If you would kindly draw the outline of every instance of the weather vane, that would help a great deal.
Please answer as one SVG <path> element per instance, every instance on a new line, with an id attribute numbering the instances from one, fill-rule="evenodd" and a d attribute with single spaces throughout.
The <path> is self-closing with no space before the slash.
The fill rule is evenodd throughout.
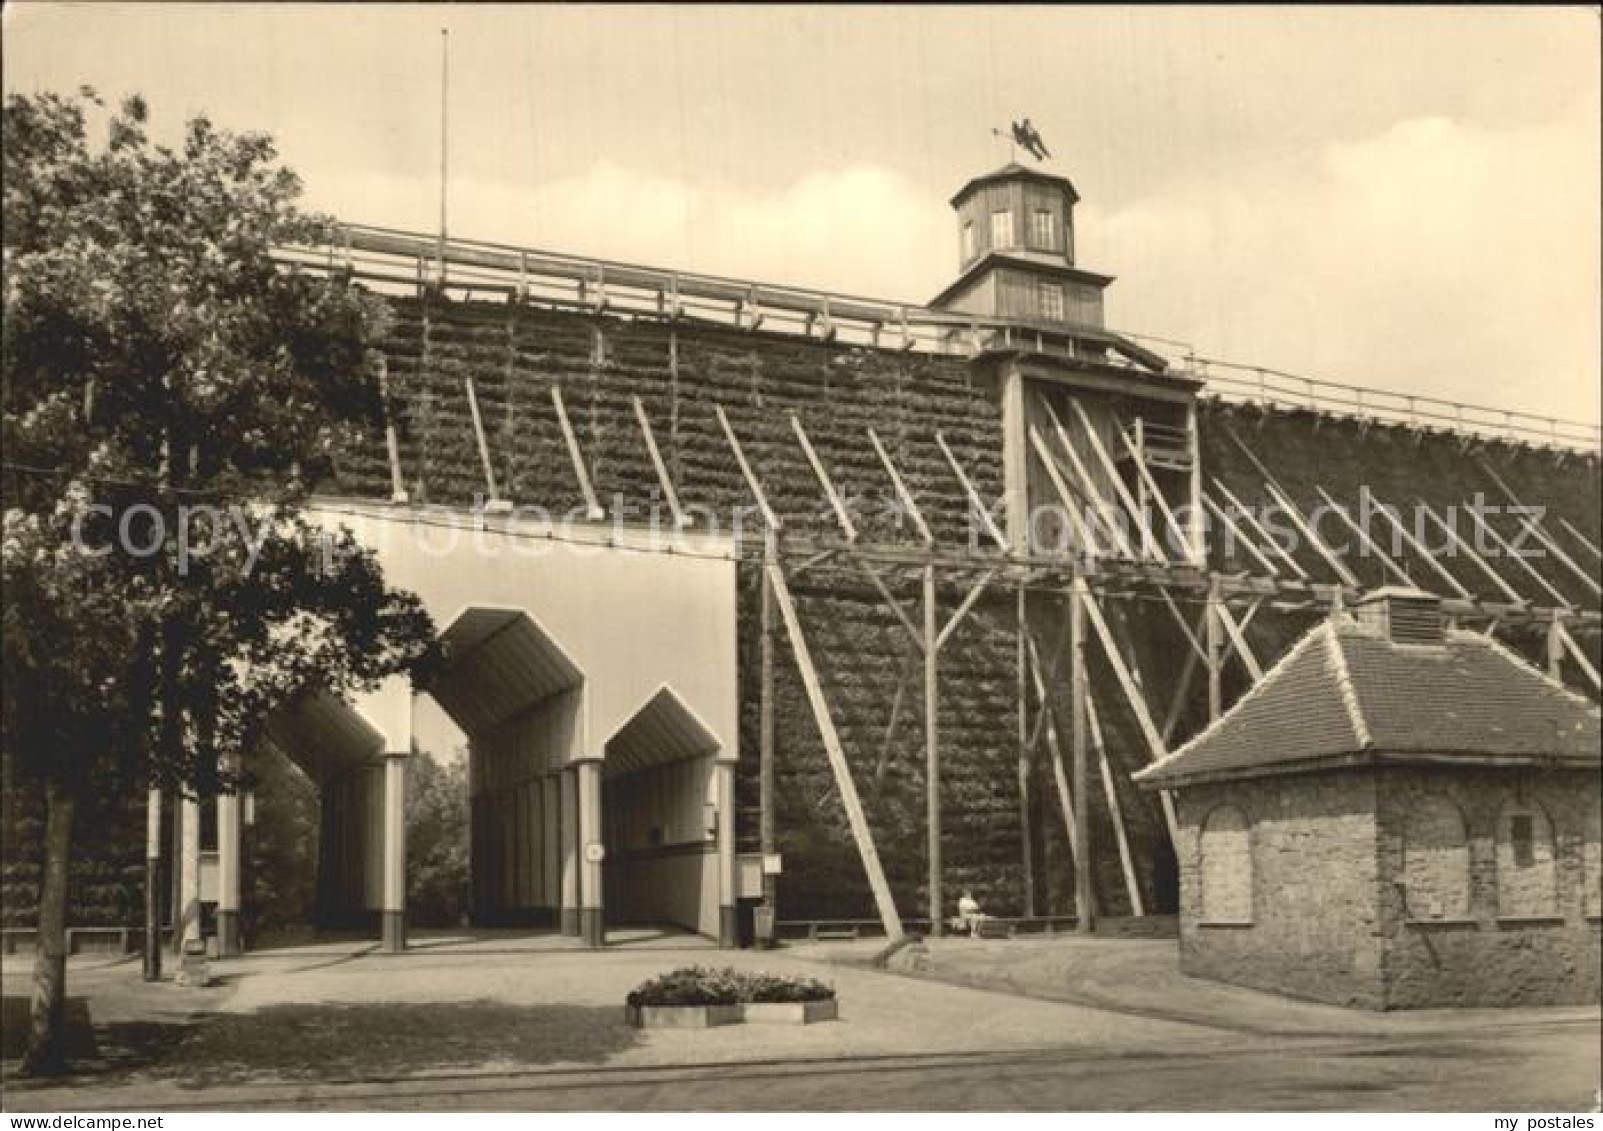
<path id="1" fill-rule="evenodd" d="M 1010 131 L 992 128 L 993 135 L 1009 139 L 1010 145 L 1010 157 L 1016 159 L 1017 149 L 1021 146 L 1038 161 L 1043 161 L 1051 156 L 1041 136 L 1026 116 L 1023 120 L 1012 121 Z"/>

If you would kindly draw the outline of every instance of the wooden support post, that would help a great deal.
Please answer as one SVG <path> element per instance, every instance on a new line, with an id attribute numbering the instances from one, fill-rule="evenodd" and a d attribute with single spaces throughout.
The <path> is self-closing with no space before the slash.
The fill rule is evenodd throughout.
<path id="1" fill-rule="evenodd" d="M 1187 402 L 1186 415 L 1187 444 L 1190 463 L 1189 476 L 1190 509 L 1188 514 L 1191 539 L 1191 557 L 1201 568 L 1207 563 L 1207 548 L 1205 544 L 1205 517 L 1203 505 L 1202 466 L 1200 447 L 1200 432 L 1196 401 Z"/>
<path id="2" fill-rule="evenodd" d="M 682 528 L 688 526 L 691 521 L 683 509 L 676 489 L 659 449 L 649 417 L 639 396 L 634 396 L 631 401 L 654 469 L 665 500 L 668 504 L 676 527 Z"/>
<path id="3" fill-rule="evenodd" d="M 381 356 L 378 361 L 378 376 L 384 424 L 384 435 L 392 488 L 391 499 L 392 503 L 405 503 L 408 499 L 400 461 L 397 431 L 390 410 L 387 361 Z"/>
<path id="4" fill-rule="evenodd" d="M 1069 461 L 1070 468 L 1076 479 L 1082 495 L 1092 503 L 1102 521 L 1103 526 L 1115 544 L 1128 559 L 1137 560 L 1153 553 L 1149 534 L 1134 508 L 1134 501 L 1130 502 L 1131 512 L 1142 534 L 1142 548 L 1139 552 L 1129 539 L 1117 517 L 1116 506 L 1108 502 L 1097 488 L 1093 478 L 1076 451 L 1066 430 L 1050 405 L 1043 399 L 1041 403 L 1051 421 L 1061 448 Z M 1109 474 L 1117 482 L 1116 471 Z"/>
<path id="5" fill-rule="evenodd" d="M 914 646 L 907 650 L 902 667 L 899 671 L 890 714 L 881 743 L 880 752 L 875 762 L 874 779 L 876 791 L 882 783 L 889 764 L 893 744 L 906 698 L 907 684 L 922 651 L 920 647 Z"/>
<path id="6" fill-rule="evenodd" d="M 1026 640 L 1031 663 L 1030 673 L 1040 712 L 1037 733 L 1044 733 L 1051 757 L 1054 782 L 1058 796 L 1072 858 L 1077 851 L 1079 837 L 1074 800 L 1064 763 L 1061 745 L 1045 680 L 1042 674 L 1042 664 L 1034 639 L 1032 635 Z"/>
<path id="7" fill-rule="evenodd" d="M 936 431 L 935 436 L 938 445 L 955 476 L 961 484 L 972 510 L 979 518 L 984 528 L 998 548 L 1005 551 L 1010 548 L 1006 537 L 997 525 L 971 480 L 951 450 L 940 431 Z"/>
<path id="8" fill-rule="evenodd" d="M 1476 507 L 1464 507 L 1465 510 L 1480 530 L 1492 539 L 1505 557 L 1513 560 L 1543 589 L 1553 598 L 1559 608 L 1568 610 L 1572 607 L 1569 601 L 1552 585 L 1481 516 Z"/>
<path id="9" fill-rule="evenodd" d="M 1473 599 L 1471 594 L 1408 529 L 1398 516 L 1393 513 L 1392 508 L 1382 503 L 1376 506 L 1377 512 L 1383 515 L 1398 535 L 1414 552 L 1417 557 L 1426 562 L 1437 575 L 1460 597 L 1467 600 Z"/>
<path id="10" fill-rule="evenodd" d="M 760 482 L 748 461 L 722 406 L 714 404 L 715 413 L 743 476 L 756 501 L 767 528 L 777 535 L 782 527 L 779 517 L 772 509 Z"/>
<path id="11" fill-rule="evenodd" d="M 606 516 L 598 500 L 574 429 L 565 407 L 560 388 L 554 383 L 550 388 L 550 394 L 570 458 L 586 506 L 588 518 L 598 520 Z"/>
<path id="12" fill-rule="evenodd" d="M 1557 520 L 1572 537 L 1591 553 L 1594 558 L 1603 561 L 1603 551 L 1565 518 L 1561 517 Z"/>
<path id="13" fill-rule="evenodd" d="M 1028 628 L 1027 590 L 1021 583 L 1016 590 L 1016 641 L 1018 756 L 1017 774 L 1021 839 L 1021 875 L 1023 891 L 1022 907 L 1025 918 L 1033 918 L 1035 914 L 1035 887 L 1031 812 L 1032 794 L 1032 761 L 1028 738 L 1028 708 L 1025 683 L 1027 662 L 1026 635 Z"/>
<path id="14" fill-rule="evenodd" d="M 1187 532 L 1181 526 L 1146 464 L 1141 448 L 1134 445 L 1121 427 L 1117 432 L 1127 450 L 1138 473 L 1138 479 L 1144 488 L 1144 494 L 1155 502 L 1170 532 L 1175 538 L 1175 557 L 1189 560 L 1201 569 L 1202 563 L 1192 553 L 1191 541 Z M 1147 537 L 1155 538 L 1150 532 L 1150 525 L 1147 521 L 1147 509 L 1143 506 L 1137 516 Z"/>
<path id="15" fill-rule="evenodd" d="M 1555 615 L 1548 621 L 1546 635 L 1546 651 L 1547 673 L 1554 681 L 1563 683 L 1563 663 L 1565 652 L 1561 636 L 1563 629 L 1559 615 Z"/>
<path id="16" fill-rule="evenodd" d="M 1509 487 L 1484 460 L 1477 457 L 1476 462 L 1493 481 L 1508 501 L 1524 528 L 1541 542 L 1545 548 L 1596 594 L 1603 594 L 1603 588 L 1593 576 L 1577 564 L 1538 522 L 1526 517 L 1528 510 Z"/>
<path id="17" fill-rule="evenodd" d="M 1118 497 L 1138 524 L 1142 533 L 1143 545 L 1154 561 L 1167 562 L 1167 557 L 1160 546 L 1153 544 L 1151 532 L 1128 489 L 1125 485 L 1116 465 L 1096 431 L 1088 415 L 1077 399 L 1070 397 L 1068 403 L 1075 413 L 1100 464 L 1107 475 Z M 1054 412 L 1053 417 L 1054 423 L 1058 423 Z"/>
<path id="18" fill-rule="evenodd" d="M 1251 527 L 1258 536 L 1288 567 L 1297 578 L 1305 581 L 1310 580 L 1310 575 L 1270 533 L 1265 529 L 1257 518 L 1229 489 L 1223 482 L 1216 478 L 1212 481 L 1215 488 L 1241 517 L 1244 524 Z"/>
<path id="19" fill-rule="evenodd" d="M 937 591 L 935 568 L 932 564 L 924 567 L 923 576 L 924 702 L 926 761 L 927 852 L 928 872 L 927 885 L 931 936 L 936 937 L 943 935 L 942 837 L 938 712 L 939 700 L 939 659 Z"/>
<path id="20" fill-rule="evenodd" d="M 1100 552 L 1099 544 L 1078 512 L 1078 508 L 1050 450 L 1034 427 L 1030 426 L 1028 430 L 1029 439 L 1043 464 L 1079 542 L 1080 554 L 1089 557 L 1097 557 Z"/>
<path id="21" fill-rule="evenodd" d="M 1138 917 L 1145 915 L 1144 903 L 1127 834 L 1121 805 L 1118 798 L 1116 784 L 1093 698 L 1088 691 L 1086 699 L 1086 710 L 1091 740 L 1097 755 L 1101 781 L 1115 834 L 1115 839 L 1132 914 Z"/>
<path id="22" fill-rule="evenodd" d="M 181 822 L 180 842 L 181 850 L 179 863 L 180 899 L 174 918 L 174 933 L 176 949 L 182 955 L 184 943 L 201 938 L 200 861 L 200 805 L 196 799 L 184 795 L 178 805 Z"/>
<path id="23" fill-rule="evenodd" d="M 1456 547 L 1464 553 L 1493 583 L 1514 604 L 1523 607 L 1529 603 L 1498 573 L 1458 534 L 1456 530 L 1421 499 L 1416 502 L 1420 512 L 1432 520 Z"/>
<path id="24" fill-rule="evenodd" d="M 1252 556 L 1264 569 L 1267 575 L 1273 577 L 1279 576 L 1280 571 L 1269 558 L 1265 556 L 1234 520 L 1209 496 L 1203 495 L 1203 504 L 1226 528 L 1234 537 L 1235 541 L 1244 546 Z"/>
<path id="25" fill-rule="evenodd" d="M 1084 598 L 1081 581 L 1077 578 L 1069 590 L 1070 614 L 1071 750 L 1076 839 L 1073 845 L 1077 934 L 1090 935 L 1094 928 L 1090 894 L 1092 882 L 1089 848 L 1089 825 L 1087 775 L 1087 707 L 1088 681 L 1085 663 Z"/>
<path id="26" fill-rule="evenodd" d="M 773 531 L 766 531 L 764 540 L 763 569 L 760 581 L 759 690 L 759 832 L 760 848 L 765 860 L 778 852 L 776 829 L 775 788 L 776 784 L 774 630 L 774 596 L 768 570 L 777 563 L 777 551 Z M 763 897 L 764 905 L 777 920 L 777 877 L 765 867 L 763 873 Z"/>
<path id="27" fill-rule="evenodd" d="M 1222 672 L 1223 668 L 1221 611 L 1223 607 L 1223 599 L 1218 580 L 1214 579 L 1210 583 L 1205 609 L 1206 621 L 1206 641 L 1209 717 L 1210 722 L 1218 719 L 1222 713 Z"/>
<path id="28" fill-rule="evenodd" d="M 1217 607 L 1219 621 L 1225 629 L 1236 651 L 1240 656 L 1254 682 L 1262 679 L 1264 673 L 1246 639 L 1244 629 L 1236 623 L 1226 602 L 1220 601 Z"/>
<path id="29" fill-rule="evenodd" d="M 489 502 L 498 502 L 500 498 L 493 468 L 493 463 L 472 378 L 468 377 L 463 380 L 482 469 L 485 479 Z"/>
<path id="30" fill-rule="evenodd" d="M 1603 679 L 1600 679 L 1600 673 L 1570 633 L 1561 620 L 1558 624 L 1558 635 L 1561 643 L 1574 662 L 1588 678 L 1595 689 L 1603 690 Z"/>
<path id="31" fill-rule="evenodd" d="M 1322 500 L 1352 532 L 1364 548 L 1377 559 L 1384 570 L 1394 580 L 1407 587 L 1411 587 L 1415 584 L 1409 574 L 1383 550 L 1369 534 L 1362 524 L 1358 522 L 1324 490 L 1323 486 L 1317 486 L 1316 491 Z"/>
<path id="32" fill-rule="evenodd" d="M 891 480 L 896 494 L 902 505 L 911 518 L 923 542 L 930 545 L 935 541 L 913 496 L 907 487 L 875 431 L 870 427 L 867 431 L 872 444 Z"/>
<path id="33" fill-rule="evenodd" d="M 964 619 L 973 609 L 991 582 L 996 576 L 998 571 L 994 569 L 986 572 L 971 588 L 955 611 L 940 631 L 935 641 L 935 649 L 939 650 L 959 627 Z"/>
<path id="34" fill-rule="evenodd" d="M 764 566 L 787 633 L 842 801 L 860 858 L 867 876 L 886 935 L 893 940 L 903 937 L 904 931 L 852 778 L 849 764 L 835 728 L 782 570 L 777 560 Z"/>
<path id="35" fill-rule="evenodd" d="M 848 541 L 856 541 L 858 534 L 848 509 L 814 448 L 797 415 L 793 412 L 789 415 L 792 429 L 815 476 L 825 493 L 844 535 Z"/>
<path id="36" fill-rule="evenodd" d="M 1289 496 L 1279 485 L 1267 468 L 1227 424 L 1224 431 L 1263 478 L 1266 489 L 1277 501 L 1297 528 L 1330 567 L 1339 580 L 1345 585 L 1354 588 L 1360 588 L 1357 579 L 1324 541 Z"/>
<path id="37" fill-rule="evenodd" d="M 1083 598 L 1081 603 L 1120 684 L 1121 688 L 1135 715 L 1153 760 L 1157 761 L 1166 755 L 1167 750 L 1142 696 L 1139 683 L 1116 644 L 1100 609 L 1083 578 L 1075 578 L 1075 587 Z M 1160 791 L 1160 798 L 1172 843 L 1177 843 L 1177 824 L 1169 791 Z"/>

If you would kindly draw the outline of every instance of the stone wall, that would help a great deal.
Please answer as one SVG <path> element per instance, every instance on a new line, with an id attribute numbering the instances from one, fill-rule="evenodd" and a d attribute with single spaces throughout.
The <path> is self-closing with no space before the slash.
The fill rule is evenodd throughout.
<path id="1" fill-rule="evenodd" d="M 1600 922 L 1595 908 L 1588 914 L 1585 894 L 1603 884 L 1594 864 L 1588 875 L 1586 843 L 1597 838 L 1600 785 L 1596 771 L 1529 772 L 1398 769 L 1385 773 L 1378 817 L 1379 849 L 1383 875 L 1392 880 L 1403 878 L 1408 817 L 1430 798 L 1459 810 L 1467 835 L 1468 909 L 1461 915 L 1432 919 L 1393 882 L 1380 887 L 1386 1005 L 1393 1008 L 1597 1003 L 1600 995 Z M 1529 879 L 1509 867 L 1506 833 L 1502 868 L 1499 861 L 1499 820 L 1512 806 L 1544 816 L 1550 841 L 1535 845 Z M 1545 890 L 1533 893 L 1509 889 L 1533 882 Z M 1542 866 L 1551 852 L 1553 889 Z M 1542 821 L 1536 821 L 1535 834 L 1543 837 Z"/>
<path id="2" fill-rule="evenodd" d="M 1599 999 L 1600 921 L 1586 894 L 1602 882 L 1595 860 L 1600 786 L 1595 771 L 1531 771 L 1393 768 L 1282 776 L 1192 787 L 1180 792 L 1181 966 L 1185 973 L 1303 998 L 1375 1009 L 1596 1003 Z M 1251 886 L 1251 923 L 1209 921 L 1204 912 L 1204 871 L 1201 830 L 1211 815 L 1232 807 L 1246 814 L 1251 855 L 1250 870 L 1236 879 Z M 1509 811 L 1539 814 L 1528 868 L 1511 868 L 1506 830 Z M 1452 859 L 1457 829 L 1464 831 L 1462 868 Z M 1458 875 L 1468 882 L 1463 905 L 1450 889 Z M 1428 849 L 1428 866 L 1407 864 L 1411 851 Z"/>
<path id="3" fill-rule="evenodd" d="M 1373 772 L 1347 772 L 1272 778 L 1196 786 L 1176 793 L 1180 826 L 1181 969 L 1186 974 L 1338 1005 L 1383 1009 L 1382 971 L 1383 953 L 1376 893 L 1380 882 L 1375 837 L 1376 778 Z M 1251 858 L 1251 922 L 1206 922 L 1201 904 L 1201 829 L 1218 806 L 1238 808 L 1246 818 Z"/>

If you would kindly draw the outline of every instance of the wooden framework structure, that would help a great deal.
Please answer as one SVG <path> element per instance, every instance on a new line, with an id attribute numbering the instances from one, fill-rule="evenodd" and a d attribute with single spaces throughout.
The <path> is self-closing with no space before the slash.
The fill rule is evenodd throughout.
<path id="1" fill-rule="evenodd" d="M 1231 437 L 1321 562 L 1320 576 L 1298 562 L 1219 479 L 1205 487 L 1194 469 L 1196 498 L 1244 550 L 1255 568 L 1235 573 L 1210 568 L 1198 526 L 1184 527 L 1146 471 L 1140 423 L 1117 439 L 1139 470 L 1139 498 L 1117 473 L 1100 479 L 1068 443 L 1066 423 L 1046 408 L 1058 446 L 1031 424 L 1026 437 L 1080 536 L 1075 554 L 1040 554 L 1027 548 L 986 509 L 970 475 L 940 432 L 932 437 L 990 545 L 982 547 L 941 545 L 887 447 L 872 428 L 864 435 L 917 538 L 910 543 L 866 540 L 798 415 L 789 415 L 789 429 L 838 530 L 828 537 L 788 531 L 741 443 L 739 421 L 717 404 L 717 422 L 764 525 L 760 547 L 741 547 L 741 556 L 762 572 L 759 772 L 762 851 L 774 853 L 774 669 L 781 630 L 800 676 L 885 934 L 898 938 L 904 929 L 792 590 L 794 579 L 828 561 L 854 569 L 871 586 L 908 639 L 909 668 L 921 664 L 927 804 L 927 920 L 938 935 L 943 921 L 940 695 L 940 655 L 951 636 L 987 595 L 1012 594 L 1017 610 L 1019 775 L 1026 823 L 1030 769 L 1044 739 L 1073 862 L 1078 930 L 1090 931 L 1093 908 L 1089 800 L 1093 788 L 1104 792 L 1129 903 L 1138 915 L 1146 910 L 1101 724 L 1106 708 L 1092 698 L 1088 668 L 1093 653 L 1114 676 L 1123 709 L 1134 717 L 1151 760 L 1166 756 L 1202 672 L 1210 719 L 1225 710 L 1223 672 L 1234 662 L 1256 681 L 1271 663 L 1256 651 L 1248 630 L 1261 611 L 1329 613 L 1360 598 L 1363 588 L 1345 555 L 1330 544 L 1243 440 Z M 796 319 L 805 334 L 838 340 L 859 332 L 868 343 L 947 352 L 954 340 L 989 349 L 998 339 L 1052 353 L 1054 331 L 914 308 L 454 241 L 439 261 L 439 278 L 426 276 L 437 250 L 431 240 L 376 229 L 346 227 L 322 264 L 303 249 L 287 258 L 381 282 L 504 292 L 508 299 L 602 314 L 631 309 L 649 294 L 644 310 L 673 322 L 720 308 L 746 330 Z M 1547 633 L 1549 670 L 1558 677 L 1569 666 L 1597 690 L 1600 677 L 1573 634 L 1599 630 L 1600 612 L 1576 607 L 1533 569 L 1534 590 L 1518 589 L 1421 500 L 1424 512 L 1507 600 L 1486 602 L 1414 538 L 1389 510 L 1380 510 L 1431 573 L 1418 579 L 1361 529 L 1359 544 L 1393 582 L 1445 584 L 1444 612 L 1463 625 L 1539 624 Z M 1166 704 L 1144 680 L 1109 608 L 1134 597 L 1165 609 L 1186 651 L 1180 677 Z M 1566 521 L 1556 529 L 1523 519 L 1533 538 L 1597 594 L 1597 578 L 1576 559 L 1603 560 L 1597 547 Z M 577 485 L 592 520 L 607 516 L 558 388 L 550 394 Z M 632 403 L 643 447 L 677 526 L 690 520 L 643 403 Z M 1032 631 L 1025 608 L 1029 591 L 1055 594 L 1068 604 L 1067 642 L 1049 649 Z M 470 382 L 466 390 L 489 498 L 501 500 L 488 441 Z M 1065 661 L 1070 702 L 1069 734 L 1060 735 L 1049 698 Z M 1076 401 L 1071 407 L 1105 472 L 1115 461 Z M 405 499 L 398 449 L 391 429 L 385 442 L 398 502 Z M 911 609 L 894 587 L 917 576 L 920 597 Z M 1555 426 L 1544 442 L 1595 444 L 1596 435 L 1570 437 Z M 1028 832 L 1022 860 L 1026 891 L 1034 891 Z M 890 735 L 904 709 L 901 690 L 891 705 Z M 942 606 L 942 584 L 962 594 L 949 609 Z M 397 262 L 417 260 L 415 278 L 396 271 Z M 1165 794 L 1162 813 L 1172 837 L 1174 813 Z M 1475 422 L 1459 413 L 1447 426 L 1471 429 Z M 1200 616 L 1189 621 L 1180 604 L 1200 603 Z M 1096 532 L 1081 514 L 1098 518 Z"/>

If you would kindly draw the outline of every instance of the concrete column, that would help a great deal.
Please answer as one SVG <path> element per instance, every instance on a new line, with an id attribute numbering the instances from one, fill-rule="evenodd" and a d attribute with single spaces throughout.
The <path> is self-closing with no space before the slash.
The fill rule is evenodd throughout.
<path id="1" fill-rule="evenodd" d="M 716 794 L 717 828 L 717 847 L 719 871 L 720 908 L 719 915 L 719 945 L 724 948 L 738 947 L 739 934 L 738 930 L 735 855 L 735 817 L 734 766 L 732 762 L 720 761 L 715 764 L 713 769 Z"/>
<path id="2" fill-rule="evenodd" d="M 580 906 L 579 911 L 580 933 L 587 946 L 600 946 L 604 944 L 602 865 L 599 850 L 602 844 L 601 763 L 599 758 L 580 762 L 576 766 L 579 813 L 579 836 L 581 856 Z"/>
<path id="3" fill-rule="evenodd" d="M 384 757 L 383 803 L 382 902 L 381 906 L 383 951 L 390 953 L 401 953 L 406 947 L 405 905 L 406 879 L 405 823 L 404 815 L 406 753 L 389 753 Z"/>
<path id="4" fill-rule="evenodd" d="M 541 797 L 542 801 L 541 824 L 542 846 L 542 906 L 551 909 L 554 917 L 558 914 L 561 902 L 562 852 L 560 787 L 560 774 L 546 774 L 542 780 Z"/>
<path id="5" fill-rule="evenodd" d="M 577 786 L 577 770 L 570 767 L 559 773 L 560 788 L 561 894 L 559 925 L 562 934 L 572 936 L 580 935 L 580 810 Z"/>
<path id="6" fill-rule="evenodd" d="M 175 938 L 180 954 L 184 943 L 201 936 L 200 868 L 200 807 L 196 800 L 185 796 L 179 807 L 180 835 L 179 899 Z"/>
<path id="7" fill-rule="evenodd" d="M 217 797 L 218 897 L 217 920 L 218 952 L 221 957 L 240 953 L 239 916 L 241 904 L 241 836 L 240 799 L 238 793 L 223 793 Z"/>

